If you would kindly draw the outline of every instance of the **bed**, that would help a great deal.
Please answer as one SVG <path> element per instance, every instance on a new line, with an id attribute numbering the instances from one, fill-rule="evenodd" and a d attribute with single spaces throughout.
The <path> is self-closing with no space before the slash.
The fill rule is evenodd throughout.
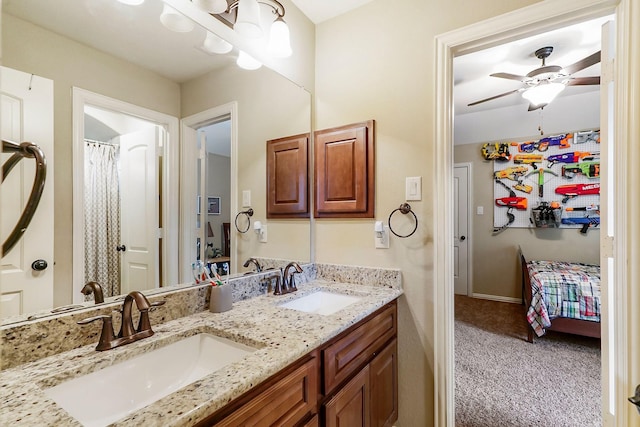
<path id="1" fill-rule="evenodd" d="M 595 265 L 571 262 L 553 261 L 527 261 L 521 249 L 518 249 L 522 270 L 523 302 L 527 308 L 526 317 L 529 326 L 527 340 L 533 344 L 535 336 L 540 337 L 548 330 L 591 337 L 600 338 L 600 267 Z"/>

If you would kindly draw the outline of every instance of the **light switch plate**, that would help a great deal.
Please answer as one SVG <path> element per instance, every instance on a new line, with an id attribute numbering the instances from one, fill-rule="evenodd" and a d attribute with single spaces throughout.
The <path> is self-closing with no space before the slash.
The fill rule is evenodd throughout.
<path id="1" fill-rule="evenodd" d="M 408 201 L 417 201 L 421 200 L 421 176 L 416 177 L 406 177 L 406 192 L 405 199 Z"/>
<path id="2" fill-rule="evenodd" d="M 242 195 L 242 207 L 250 207 L 251 205 L 251 191 L 249 190 L 243 190 Z"/>
<path id="3" fill-rule="evenodd" d="M 482 215 L 484 214 L 484 210 L 483 206 L 477 206 L 477 209 L 476 214 L 478 215 Z"/>
<path id="4" fill-rule="evenodd" d="M 267 224 L 264 224 L 263 222 L 259 238 L 259 242 L 263 243 L 267 243 Z"/>

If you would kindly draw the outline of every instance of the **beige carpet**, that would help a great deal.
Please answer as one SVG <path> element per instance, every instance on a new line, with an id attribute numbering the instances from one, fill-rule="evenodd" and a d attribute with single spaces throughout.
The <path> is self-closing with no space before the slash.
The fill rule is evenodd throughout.
<path id="1" fill-rule="evenodd" d="M 552 426 L 557 427 L 578 427 L 601 426 L 600 340 L 550 332 L 532 344 L 526 342 L 526 328 L 523 305 L 475 299 L 463 296 L 455 296 L 455 377 L 456 427 Z"/>

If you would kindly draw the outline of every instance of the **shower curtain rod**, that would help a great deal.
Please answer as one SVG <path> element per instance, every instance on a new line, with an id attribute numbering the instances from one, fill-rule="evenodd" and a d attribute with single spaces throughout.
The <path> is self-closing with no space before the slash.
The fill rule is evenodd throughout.
<path id="1" fill-rule="evenodd" d="M 90 143 L 100 144 L 113 146 L 117 147 L 120 145 L 118 144 L 117 144 L 109 142 L 99 141 L 86 138 L 84 138 L 84 141 Z"/>

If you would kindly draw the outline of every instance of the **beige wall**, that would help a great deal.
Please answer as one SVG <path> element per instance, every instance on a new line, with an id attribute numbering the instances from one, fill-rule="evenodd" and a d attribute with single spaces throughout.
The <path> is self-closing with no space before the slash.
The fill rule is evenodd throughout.
<path id="1" fill-rule="evenodd" d="M 310 258 L 310 219 L 266 220 L 266 140 L 309 132 L 311 128 L 311 94 L 272 71 L 265 68 L 255 71 L 240 70 L 234 65 L 205 75 L 182 84 L 182 109 L 184 117 L 234 101 L 238 102 L 238 186 L 237 191 L 238 203 L 242 204 L 242 190 L 251 190 L 251 206 L 254 211 L 252 222 L 259 221 L 268 226 L 268 243 L 260 243 L 253 229 L 243 234 L 234 231 L 232 226 L 231 238 L 238 241 L 238 268 L 248 257 L 261 257 L 291 259 L 308 262 Z"/>
<path id="2" fill-rule="evenodd" d="M 224 235 L 222 225 L 225 222 L 230 222 L 230 188 L 231 166 L 230 158 L 210 153 L 207 154 L 207 196 L 220 197 L 220 214 L 216 215 L 205 213 L 205 221 L 209 222 L 214 236 L 206 238 L 207 243 L 213 243 L 213 247 L 219 249 L 224 252 Z"/>
<path id="3" fill-rule="evenodd" d="M 174 116 L 180 116 L 180 90 L 179 85 L 152 72 L 33 25 L 7 14 L 2 14 L 2 61 L 5 66 L 54 80 L 54 155 L 55 161 L 54 180 L 55 207 L 53 212 L 54 218 L 55 285 L 54 306 L 70 304 L 72 291 L 72 95 L 71 87 L 77 87 Z"/>
<path id="4" fill-rule="evenodd" d="M 599 264 L 599 242 L 600 232 L 599 228 L 591 228 L 586 235 L 581 235 L 577 229 L 542 229 L 510 228 L 497 235 L 493 236 L 493 209 L 494 201 L 492 180 L 493 170 L 493 163 L 482 159 L 480 153 L 482 144 L 467 144 L 454 147 L 454 159 L 456 163 L 472 162 L 472 188 L 469 189 L 472 199 L 470 207 L 472 220 L 472 243 L 473 261 L 472 292 L 478 294 L 515 298 L 521 298 L 521 275 L 516 253 L 519 244 L 528 259 L 545 259 L 583 262 Z M 476 206 L 484 206 L 484 215 L 476 215 Z"/>
<path id="5" fill-rule="evenodd" d="M 321 129 L 371 119 L 376 119 L 376 219 L 386 221 L 390 212 L 404 202 L 405 176 L 423 176 L 422 202 L 410 202 L 420 222 L 417 233 L 406 240 L 391 236 L 390 249 L 374 249 L 373 234 L 374 220 L 317 220 L 315 225 L 316 261 L 322 262 L 402 268 L 404 292 L 399 308 L 399 384 L 400 416 L 398 426 L 405 427 L 433 425 L 434 288 L 439 285 L 433 282 L 433 198 L 434 112 L 434 36 L 536 2 L 532 0 L 497 0 L 428 2 L 418 0 L 403 0 L 392 3 L 376 0 L 349 13 L 318 25 L 316 31 L 316 128 Z M 406 225 L 398 218 L 398 227 Z"/>

